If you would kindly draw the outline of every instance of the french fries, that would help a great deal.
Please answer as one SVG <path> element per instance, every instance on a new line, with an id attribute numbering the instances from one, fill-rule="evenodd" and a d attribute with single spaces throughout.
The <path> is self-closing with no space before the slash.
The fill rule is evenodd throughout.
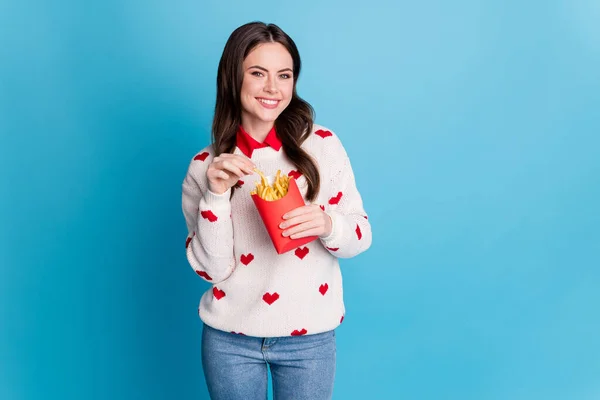
<path id="1" fill-rule="evenodd" d="M 261 181 L 256 183 L 256 189 L 251 192 L 251 195 L 257 195 L 264 200 L 269 201 L 275 201 L 280 199 L 284 197 L 287 193 L 289 186 L 289 181 L 290 177 L 286 175 L 281 175 L 281 170 L 278 170 L 274 181 L 273 185 L 270 185 L 267 179 L 261 171 L 257 169 L 253 169 L 261 176 Z"/>

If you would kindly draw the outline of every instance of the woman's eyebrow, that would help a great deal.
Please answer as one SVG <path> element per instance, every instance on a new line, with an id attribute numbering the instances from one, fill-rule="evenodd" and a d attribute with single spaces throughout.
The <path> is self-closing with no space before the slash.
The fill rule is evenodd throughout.
<path id="1" fill-rule="evenodd" d="M 257 65 L 252 66 L 248 67 L 248 69 L 255 68 L 267 72 L 269 71 L 265 68 Z M 283 71 L 288 71 L 292 72 L 294 71 L 290 68 L 285 68 L 280 70 L 279 69 L 278 73 L 285 72 Z"/>

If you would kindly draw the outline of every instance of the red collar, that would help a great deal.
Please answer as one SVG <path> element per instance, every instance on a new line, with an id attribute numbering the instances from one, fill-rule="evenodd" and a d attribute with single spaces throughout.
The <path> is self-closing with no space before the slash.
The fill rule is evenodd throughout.
<path id="1" fill-rule="evenodd" d="M 236 137 L 236 145 L 249 159 L 252 156 L 253 150 L 270 146 L 275 150 L 279 151 L 282 145 L 281 141 L 276 134 L 275 127 L 272 128 L 267 135 L 263 143 L 257 141 L 249 134 L 245 131 L 240 124 Z"/>

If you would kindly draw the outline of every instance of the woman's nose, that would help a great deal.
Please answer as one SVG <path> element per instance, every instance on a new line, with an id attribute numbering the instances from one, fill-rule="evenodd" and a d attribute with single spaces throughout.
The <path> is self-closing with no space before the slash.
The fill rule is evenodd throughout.
<path id="1" fill-rule="evenodd" d="M 276 92 L 277 90 L 277 85 L 275 79 L 276 78 L 269 78 L 266 80 L 265 87 L 265 91 L 270 92 L 268 93 Z"/>

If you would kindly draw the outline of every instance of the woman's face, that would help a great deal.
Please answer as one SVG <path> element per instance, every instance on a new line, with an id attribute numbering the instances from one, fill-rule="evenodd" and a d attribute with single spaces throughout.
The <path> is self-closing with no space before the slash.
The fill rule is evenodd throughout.
<path id="1" fill-rule="evenodd" d="M 289 104 L 291 100 L 294 86 L 293 77 L 293 60 L 286 48 L 281 43 L 264 43 L 259 45 L 250 52 L 243 63 L 244 74 L 241 92 L 242 116 L 242 124 L 250 126 L 254 126 L 264 123 L 273 123 L 276 119 Z"/>

